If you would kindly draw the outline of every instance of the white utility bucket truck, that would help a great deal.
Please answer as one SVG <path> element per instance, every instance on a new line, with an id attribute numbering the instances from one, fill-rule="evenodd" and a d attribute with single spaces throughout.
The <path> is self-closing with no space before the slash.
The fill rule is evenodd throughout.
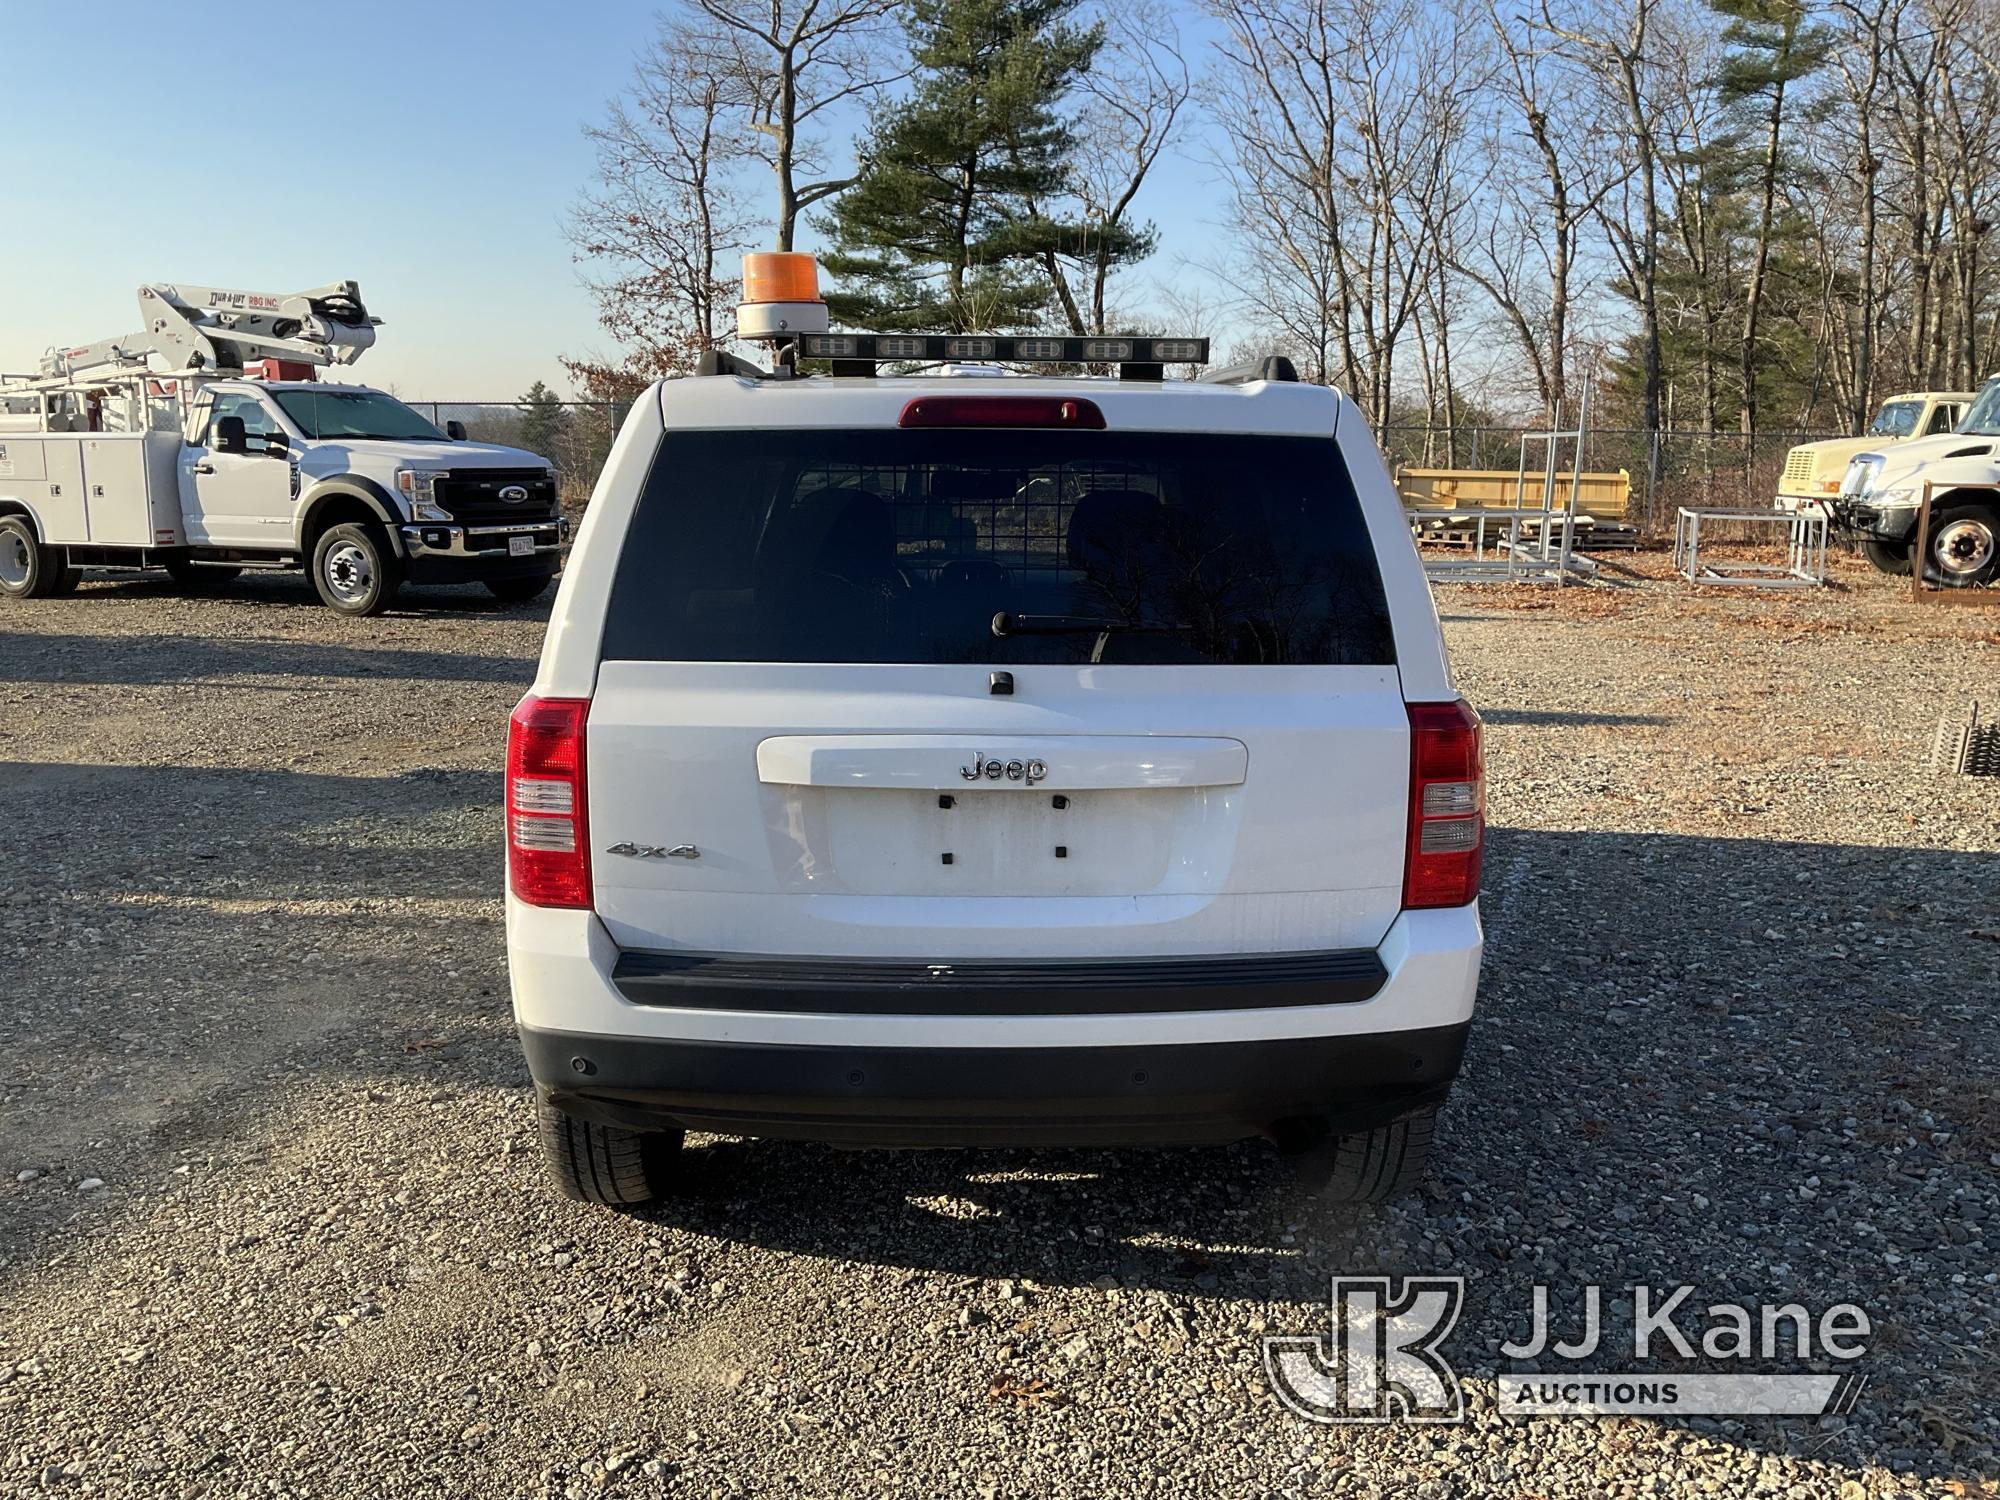
<path id="1" fill-rule="evenodd" d="M 545 458 L 518 449 L 467 441 L 461 423 L 440 429 L 385 391 L 316 380 L 318 370 L 351 364 L 374 343 L 380 320 L 368 314 L 356 283 L 349 280 L 285 296 L 162 283 L 140 287 L 141 332 L 46 354 L 36 375 L 0 376 L 0 595 L 37 599 L 73 590 L 82 568 L 164 569 L 186 587 L 224 582 L 246 568 L 306 568 L 325 604 L 342 613 L 369 616 L 389 607 L 402 583 L 482 583 L 503 601 L 539 596 L 559 566 L 568 525 L 559 514 L 555 471 Z"/>

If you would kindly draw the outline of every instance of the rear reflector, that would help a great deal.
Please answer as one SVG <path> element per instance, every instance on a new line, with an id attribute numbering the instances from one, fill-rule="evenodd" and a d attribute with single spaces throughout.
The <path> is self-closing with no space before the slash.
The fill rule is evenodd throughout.
<path id="1" fill-rule="evenodd" d="M 898 425 L 904 428 L 973 427 L 1105 429 L 1106 424 L 1100 409 L 1090 400 L 1064 397 L 960 396 L 925 396 L 908 402 L 901 414 Z"/>
<path id="2" fill-rule="evenodd" d="M 1405 909 L 1457 907 L 1471 903 L 1478 895 L 1483 844 L 1483 773 L 1480 720 L 1462 699 L 1450 704 L 1414 703 L 1407 705 L 1411 734 L 1411 776 L 1408 849 L 1403 904 Z"/>
<path id="3" fill-rule="evenodd" d="M 510 717 L 507 764 L 508 869 L 511 891 L 522 902 L 543 907 L 590 908 L 591 898 L 584 774 L 584 729 L 590 702 L 579 699 L 541 699 L 525 697 Z"/>

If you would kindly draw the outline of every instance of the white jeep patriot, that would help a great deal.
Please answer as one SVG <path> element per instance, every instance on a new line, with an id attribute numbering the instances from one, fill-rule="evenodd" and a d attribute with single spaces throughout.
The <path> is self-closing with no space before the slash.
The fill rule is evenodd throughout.
<path id="1" fill-rule="evenodd" d="M 869 1145 L 1208 1143 L 1263 1136 L 1306 1157 L 1334 1198 L 1377 1201 L 1414 1184 L 1466 1040 L 1483 946 L 1477 899 L 1483 832 L 1480 724 L 1451 681 L 1438 621 L 1404 517 L 1364 420 L 1342 395 L 1299 381 L 1283 359 L 1190 382 L 1163 381 L 1140 349 L 1121 380 L 965 371 L 879 377 L 867 357 L 966 341 L 837 336 L 804 343 L 837 355 L 830 377 L 709 356 L 702 374 L 655 385 L 632 408 L 581 526 L 532 688 L 512 716 L 506 783 L 511 988 L 554 1178 L 573 1197 L 622 1206 L 670 1194 L 685 1130 Z M 1071 341 L 986 339 L 1004 360 Z"/>

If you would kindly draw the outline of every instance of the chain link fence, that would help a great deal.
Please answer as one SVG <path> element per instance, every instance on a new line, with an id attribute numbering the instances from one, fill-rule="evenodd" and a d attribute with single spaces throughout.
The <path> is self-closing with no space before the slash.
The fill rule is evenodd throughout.
<path id="1" fill-rule="evenodd" d="M 1631 482 L 1631 519 L 1650 535 L 1669 534 L 1677 507 L 1763 507 L 1771 505 L 1788 450 L 1796 444 L 1837 434 L 1806 432 L 1652 432 L 1644 429 L 1593 427 L 1585 437 L 1582 468 L 1585 472 L 1626 471 Z M 621 401 L 465 402 L 414 400 L 407 402 L 438 425 L 461 421 L 469 438 L 521 448 L 545 456 L 556 465 L 564 504 L 575 509 L 587 500 L 630 404 Z M 1514 472 L 1523 462 L 1523 436 L 1536 429 L 1515 426 L 1396 424 L 1379 431 L 1377 442 L 1391 465 Z M 1531 440 L 1525 447 L 1525 467 L 1531 478 L 1544 472 L 1545 444 Z M 1558 443 L 1558 469 L 1569 469 L 1573 444 Z"/>

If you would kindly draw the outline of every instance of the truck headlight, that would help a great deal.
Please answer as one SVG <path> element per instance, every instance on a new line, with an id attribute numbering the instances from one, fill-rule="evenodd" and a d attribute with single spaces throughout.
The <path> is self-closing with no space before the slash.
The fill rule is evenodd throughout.
<path id="1" fill-rule="evenodd" d="M 1871 494 L 1869 498 L 1878 507 L 1895 507 L 1912 506 L 1916 504 L 1916 485 L 1906 485 Z"/>
<path id="2" fill-rule="evenodd" d="M 416 507 L 433 505 L 435 481 L 441 476 L 440 471 L 423 469 L 399 468 L 396 472 L 396 480 L 399 491 Z M 433 516 L 426 519 L 448 518 L 439 516 Z"/>
<path id="3" fill-rule="evenodd" d="M 1845 496 L 1862 497 L 1868 496 L 1884 462 L 1882 455 L 1866 454 L 1854 457 L 1840 486 L 1840 493 Z"/>

